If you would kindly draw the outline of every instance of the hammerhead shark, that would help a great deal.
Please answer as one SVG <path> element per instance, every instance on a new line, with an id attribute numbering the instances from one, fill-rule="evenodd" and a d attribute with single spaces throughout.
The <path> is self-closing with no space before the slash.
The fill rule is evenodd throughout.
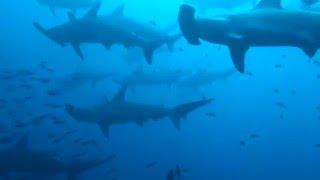
<path id="1" fill-rule="evenodd" d="M 75 119 L 81 122 L 93 123 L 98 124 L 104 134 L 108 137 L 109 133 L 109 128 L 114 125 L 133 123 L 137 124 L 141 126 L 148 120 L 152 120 L 156 121 L 166 117 L 170 117 L 176 129 L 180 129 L 180 123 L 181 119 L 186 117 L 189 113 L 195 110 L 212 102 L 212 99 L 205 99 L 189 103 L 179 105 L 175 107 L 171 108 L 167 108 L 163 106 L 152 105 L 142 104 L 127 101 L 125 98 L 127 87 L 128 86 L 124 85 L 113 98 L 111 101 L 100 104 L 95 106 L 91 108 L 77 108 L 71 104 L 67 104 L 65 108 L 68 113 Z"/>
<path id="2" fill-rule="evenodd" d="M 88 11 L 84 17 L 77 19 L 74 14 L 70 12 L 68 15 L 69 19 L 69 22 L 63 24 L 50 29 L 46 29 L 38 23 L 33 24 L 35 28 L 47 37 L 63 47 L 67 44 L 70 44 L 81 59 L 85 59 L 79 45 L 86 43 L 91 43 L 102 44 L 106 49 L 110 49 L 111 46 L 115 44 L 119 44 L 123 45 L 127 48 L 132 47 L 140 47 L 144 50 L 144 54 L 146 59 L 149 64 L 150 62 L 151 64 L 154 50 L 162 44 L 162 40 L 157 39 L 155 40 L 149 40 L 136 34 L 129 29 L 124 27 L 120 24 L 108 21 L 106 21 L 102 18 L 98 16 L 98 12 L 101 6 L 101 3 L 97 1 L 92 8 Z"/>
<path id="3" fill-rule="evenodd" d="M 24 135 L 13 147 L 5 150 L 0 150 L 0 176 L 3 176 L 6 180 L 10 178 L 10 172 L 19 172 L 42 173 L 46 173 L 52 176 L 57 173 L 66 172 L 69 180 L 75 180 L 77 177 L 77 175 L 91 168 L 93 168 L 103 164 L 108 160 L 107 158 L 99 160 L 90 161 L 77 163 L 72 163 L 68 164 L 56 157 L 55 154 L 45 151 L 36 151 L 30 150 L 28 146 L 29 142 L 28 136 Z"/>
<path id="4" fill-rule="evenodd" d="M 306 10 L 295 10 L 283 9 L 281 6 L 281 0 L 261 0 L 257 6 L 251 11 L 235 14 L 221 16 L 210 19 L 195 19 L 195 9 L 191 6 L 185 4 L 181 6 L 178 18 L 179 22 L 180 28 L 184 36 L 190 44 L 197 45 L 201 44 L 200 39 L 212 43 L 220 44 L 228 46 L 230 51 L 233 63 L 239 72 L 244 73 L 245 71 L 245 60 L 246 52 L 252 47 L 286 46 L 301 48 L 305 54 L 310 58 L 314 56 L 320 46 L 320 34 L 319 30 L 320 26 L 320 13 Z"/>

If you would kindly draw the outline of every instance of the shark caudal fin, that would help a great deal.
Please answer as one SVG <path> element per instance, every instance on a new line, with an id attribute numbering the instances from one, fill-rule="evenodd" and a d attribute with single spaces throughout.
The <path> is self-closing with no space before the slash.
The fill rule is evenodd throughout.
<path id="1" fill-rule="evenodd" d="M 195 110 L 212 102 L 212 99 L 205 99 L 203 100 L 197 101 L 189 103 L 184 104 L 177 106 L 171 110 L 171 114 L 170 117 L 176 129 L 180 130 L 181 125 L 180 124 L 182 119 L 186 118 L 186 116 L 190 113 Z"/>
<path id="2" fill-rule="evenodd" d="M 198 36 L 196 32 L 196 28 L 195 12 L 195 8 L 191 6 L 187 5 L 182 5 L 180 8 L 179 14 L 178 16 L 178 20 L 180 28 L 181 31 L 183 35 L 190 44 L 197 45 L 201 44 L 201 43 Z"/>
<path id="3" fill-rule="evenodd" d="M 174 47 L 174 45 L 176 42 L 177 41 L 183 36 L 180 34 L 175 34 L 177 35 L 168 36 L 167 41 L 167 43 L 166 43 L 169 50 L 172 51 Z"/>

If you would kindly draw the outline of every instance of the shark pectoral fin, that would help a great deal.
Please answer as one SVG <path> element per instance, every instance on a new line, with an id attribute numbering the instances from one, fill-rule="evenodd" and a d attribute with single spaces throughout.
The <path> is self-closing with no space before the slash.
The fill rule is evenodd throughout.
<path id="1" fill-rule="evenodd" d="M 84 57 L 82 52 L 80 48 L 80 44 L 78 43 L 71 43 L 72 46 L 76 53 L 81 59 L 82 60 L 84 60 Z"/>
<path id="2" fill-rule="evenodd" d="M 229 48 L 232 60 L 235 67 L 240 73 L 244 73 L 245 69 L 245 57 L 246 53 L 249 48 L 249 46 L 244 44 L 240 42 L 236 42 L 238 43 L 231 43 L 233 44 L 229 46 Z"/>
<path id="3" fill-rule="evenodd" d="M 304 46 L 306 47 L 301 47 L 301 48 L 306 55 L 310 58 L 314 57 L 318 50 L 318 48 L 313 46 Z"/>
<path id="4" fill-rule="evenodd" d="M 73 12 L 68 12 L 68 17 L 70 22 L 72 22 L 76 21 L 76 18 Z"/>
<path id="5" fill-rule="evenodd" d="M 174 126 L 177 130 L 181 130 L 181 120 L 178 118 L 172 118 L 171 121 L 172 121 Z"/>
<path id="6" fill-rule="evenodd" d="M 149 48 L 145 48 L 144 51 L 144 55 L 146 60 L 149 65 L 152 64 L 153 55 L 154 51 L 154 49 L 150 47 L 151 48 L 147 47 Z"/>
<path id="7" fill-rule="evenodd" d="M 110 135 L 110 127 L 108 126 L 103 126 L 105 127 L 100 126 L 101 129 L 104 136 L 109 139 Z"/>

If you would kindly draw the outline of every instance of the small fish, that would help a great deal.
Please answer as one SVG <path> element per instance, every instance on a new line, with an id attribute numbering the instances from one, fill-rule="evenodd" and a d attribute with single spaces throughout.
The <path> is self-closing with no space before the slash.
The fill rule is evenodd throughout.
<path id="1" fill-rule="evenodd" d="M 284 67 L 283 66 L 282 64 L 276 64 L 275 67 L 276 69 L 280 69 Z"/>
<path id="2" fill-rule="evenodd" d="M 243 140 L 240 141 L 240 146 L 246 146 L 246 142 Z"/>
<path id="3" fill-rule="evenodd" d="M 296 91 L 295 90 L 291 90 L 289 93 L 289 94 L 294 96 L 295 94 L 296 96 Z"/>
<path id="4" fill-rule="evenodd" d="M 24 100 L 28 101 L 33 99 L 35 97 L 31 96 L 27 96 L 23 98 L 25 99 Z"/>
<path id="5" fill-rule="evenodd" d="M 24 128 L 28 126 L 29 124 L 29 123 L 21 121 L 16 121 L 15 123 L 15 127 L 18 128 Z"/>
<path id="6" fill-rule="evenodd" d="M 64 107 L 64 105 L 62 105 L 54 103 L 48 103 L 44 105 L 47 107 L 53 109 L 60 109 Z"/>
<path id="7" fill-rule="evenodd" d="M 47 84 L 51 82 L 51 79 L 47 78 L 38 78 L 35 77 L 31 79 L 33 80 L 40 83 L 45 84 Z"/>
<path id="8" fill-rule="evenodd" d="M 209 117 L 216 118 L 216 113 L 212 112 L 208 112 L 206 115 Z"/>
<path id="9" fill-rule="evenodd" d="M 151 23 L 150 24 L 154 26 L 157 26 L 157 23 L 153 20 L 149 22 Z"/>
<path id="10" fill-rule="evenodd" d="M 77 138 L 74 142 L 74 143 L 78 144 L 82 142 L 83 140 L 83 138 Z"/>
<path id="11" fill-rule="evenodd" d="M 183 168 L 180 170 L 184 173 L 190 173 L 191 172 L 191 168 Z"/>
<path id="12" fill-rule="evenodd" d="M 252 76 L 255 75 L 251 72 L 250 72 L 245 73 L 249 76 Z"/>
<path id="13" fill-rule="evenodd" d="M 61 125 L 66 124 L 66 121 L 63 119 L 54 119 L 53 122 L 53 124 L 57 125 Z"/>
<path id="14" fill-rule="evenodd" d="M 117 157 L 116 154 L 113 154 L 107 157 L 105 162 L 109 163 L 110 162 L 114 161 Z"/>
<path id="15" fill-rule="evenodd" d="M 87 156 L 87 152 L 84 152 L 80 153 L 72 155 L 72 158 L 75 159 L 81 158 L 85 156 L 86 154 Z"/>
<path id="16" fill-rule="evenodd" d="M 28 90 L 33 89 L 33 86 L 28 84 L 22 84 L 21 83 L 20 88 L 27 89 Z"/>
<path id="17" fill-rule="evenodd" d="M 154 167 L 159 163 L 155 161 L 154 161 L 149 163 L 144 166 L 146 168 L 144 169 L 149 169 Z"/>
<path id="18" fill-rule="evenodd" d="M 260 137 L 258 134 L 252 134 L 248 137 L 251 139 L 256 139 Z"/>
<path id="19" fill-rule="evenodd" d="M 15 85 L 7 85 L 9 86 L 5 89 L 9 92 L 15 92 L 17 90 L 17 86 Z"/>
<path id="20" fill-rule="evenodd" d="M 52 96 L 60 96 L 61 95 L 60 91 L 56 90 L 48 90 L 47 93 L 47 95 Z"/>
<path id="21" fill-rule="evenodd" d="M 47 67 L 48 62 L 46 61 L 41 61 L 38 65 L 38 67 L 42 69 L 46 69 Z"/>
<path id="22" fill-rule="evenodd" d="M 320 61 L 313 61 L 313 64 L 317 66 L 320 66 Z"/>
<path id="23" fill-rule="evenodd" d="M 283 109 L 287 109 L 287 106 L 282 102 L 276 102 L 275 105 L 280 108 Z"/>
<path id="24" fill-rule="evenodd" d="M 280 90 L 279 92 L 279 89 L 273 89 L 273 91 L 275 94 L 279 94 Z"/>
<path id="25" fill-rule="evenodd" d="M 48 73 L 54 73 L 55 71 L 55 70 L 51 68 L 48 68 L 46 69 Z"/>
<path id="26" fill-rule="evenodd" d="M 38 125 L 42 123 L 43 123 L 44 120 L 49 119 L 54 119 L 55 116 L 52 114 L 42 114 L 44 115 L 40 115 L 35 117 L 30 121 L 35 125 Z"/>
<path id="27" fill-rule="evenodd" d="M 33 71 L 25 69 L 21 69 L 21 70 L 16 71 L 15 75 L 16 73 L 16 76 L 21 76 L 19 77 L 23 76 L 24 77 L 36 75 L 35 74 Z"/>
<path id="28" fill-rule="evenodd" d="M 75 133 L 76 131 L 77 130 L 71 129 L 67 131 L 63 134 L 68 135 L 70 135 Z"/>
<path id="29" fill-rule="evenodd" d="M 170 169 L 172 170 L 169 170 L 168 174 L 167 172 L 166 180 L 175 180 L 175 174 L 174 170 Z"/>
<path id="30" fill-rule="evenodd" d="M 97 142 L 94 140 L 87 140 L 80 143 L 81 146 L 86 146 L 93 145 L 97 146 Z"/>
<path id="31" fill-rule="evenodd" d="M 52 143 L 57 144 L 61 142 L 65 139 L 65 136 L 60 136 L 62 137 L 57 137 L 52 140 Z"/>

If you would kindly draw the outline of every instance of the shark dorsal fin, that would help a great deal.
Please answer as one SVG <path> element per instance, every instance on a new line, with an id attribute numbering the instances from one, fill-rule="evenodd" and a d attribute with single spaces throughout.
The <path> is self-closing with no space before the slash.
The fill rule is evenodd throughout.
<path id="1" fill-rule="evenodd" d="M 120 5 L 112 12 L 112 16 L 122 17 L 124 14 L 125 5 L 123 4 L 121 5 Z"/>
<path id="2" fill-rule="evenodd" d="M 120 102 L 125 101 L 125 98 L 127 89 L 127 85 L 123 85 L 121 88 L 114 97 L 113 96 L 112 102 Z"/>
<path id="3" fill-rule="evenodd" d="M 72 22 L 76 21 L 76 17 L 75 17 L 74 13 L 70 12 L 68 12 L 68 17 L 70 22 Z"/>
<path id="4" fill-rule="evenodd" d="M 100 1 L 96 1 L 89 11 L 85 14 L 84 18 L 96 18 L 99 10 L 101 6 L 101 2 Z"/>
<path id="5" fill-rule="evenodd" d="M 260 9 L 269 8 L 281 9 L 282 8 L 281 5 L 281 0 L 261 0 L 256 7 L 256 9 Z"/>

